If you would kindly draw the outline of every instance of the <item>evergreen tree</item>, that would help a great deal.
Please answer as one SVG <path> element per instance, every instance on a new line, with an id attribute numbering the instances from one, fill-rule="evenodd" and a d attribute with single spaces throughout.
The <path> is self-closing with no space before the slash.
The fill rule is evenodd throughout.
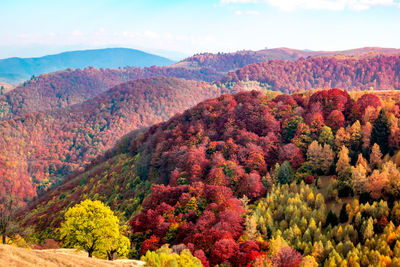
<path id="1" fill-rule="evenodd" d="M 326 220 L 326 225 L 336 226 L 338 223 L 338 219 L 336 214 L 330 210 L 328 213 Z"/>
<path id="2" fill-rule="evenodd" d="M 342 206 L 340 213 L 339 219 L 340 221 L 340 223 L 346 223 L 348 221 L 349 217 L 347 213 L 346 207 L 346 203 L 343 203 Z"/>
<path id="3" fill-rule="evenodd" d="M 284 184 L 290 184 L 294 179 L 294 172 L 289 162 L 287 161 L 286 161 L 282 163 L 282 164 L 279 168 L 279 170 L 277 176 L 279 183 Z"/>
<path id="4" fill-rule="evenodd" d="M 372 144 L 377 143 L 382 151 L 383 155 L 386 155 L 389 151 L 388 140 L 390 133 L 390 124 L 389 119 L 387 113 L 385 109 L 381 109 L 377 118 L 374 122 L 373 125 L 371 133 L 371 139 L 370 143 Z"/>

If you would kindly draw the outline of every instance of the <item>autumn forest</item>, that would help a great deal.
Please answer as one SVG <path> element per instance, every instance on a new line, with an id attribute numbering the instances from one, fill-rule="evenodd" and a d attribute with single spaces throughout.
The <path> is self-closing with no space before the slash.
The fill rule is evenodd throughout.
<path id="1" fill-rule="evenodd" d="M 0 230 L 2 243 L 37 250 L 72 248 L 84 251 L 90 257 L 108 260 L 131 259 L 149 266 L 400 266 L 400 93 L 400 53 L 396 50 L 383 50 L 372 48 L 351 50 L 339 53 L 323 53 L 284 49 L 197 54 L 169 66 L 69 69 L 35 76 L 11 89 L 2 91 L 0 97 Z"/>

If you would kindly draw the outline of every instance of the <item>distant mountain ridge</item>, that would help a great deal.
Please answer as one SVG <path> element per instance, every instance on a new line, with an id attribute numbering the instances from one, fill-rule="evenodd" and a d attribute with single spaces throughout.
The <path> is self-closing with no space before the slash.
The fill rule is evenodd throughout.
<path id="1" fill-rule="evenodd" d="M 248 50 L 244 50 L 231 53 L 219 53 L 215 54 L 211 53 L 205 53 L 197 54 L 191 57 L 189 57 L 173 65 L 176 67 L 184 67 L 192 69 L 203 68 L 208 68 L 219 73 L 225 73 L 245 66 L 250 64 L 264 62 L 268 60 L 285 60 L 294 61 L 300 58 L 341 55 L 350 56 L 356 56 L 375 55 L 379 54 L 388 55 L 400 54 L 400 49 L 375 47 L 368 47 L 353 49 L 338 51 L 321 51 L 301 50 L 282 47 L 278 48 L 266 49 L 256 51 Z"/>
<path id="2" fill-rule="evenodd" d="M 0 82 L 4 82 L 14 84 L 21 82 L 28 79 L 33 75 L 39 75 L 45 73 L 53 72 L 70 68 L 81 69 L 90 66 L 98 68 L 116 68 L 128 66 L 143 67 L 147 67 L 155 65 L 162 66 L 173 64 L 175 62 L 166 58 L 134 49 L 124 48 L 107 48 L 102 49 L 75 51 L 66 52 L 58 54 L 32 58 L 20 58 L 16 57 L 3 59 L 0 59 Z"/>

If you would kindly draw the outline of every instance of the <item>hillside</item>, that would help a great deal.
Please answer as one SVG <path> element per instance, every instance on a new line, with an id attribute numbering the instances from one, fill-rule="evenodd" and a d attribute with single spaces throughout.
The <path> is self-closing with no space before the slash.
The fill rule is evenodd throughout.
<path id="1" fill-rule="evenodd" d="M 250 51 L 223 54 L 208 54 L 196 55 L 170 67 L 154 67 L 142 68 L 128 67 L 116 69 L 105 69 L 89 68 L 73 70 L 66 70 L 48 74 L 43 74 L 23 83 L 13 90 L 0 97 L 0 119 L 3 120 L 12 118 L 17 115 L 69 106 L 83 102 L 118 84 L 137 79 L 159 76 L 165 76 L 212 82 L 222 79 L 230 86 L 232 82 L 252 80 L 262 83 L 274 90 L 279 90 L 283 91 L 301 89 L 336 87 L 347 89 L 369 89 L 373 87 L 377 89 L 389 89 L 398 88 L 398 56 L 379 56 L 383 54 L 396 54 L 397 49 L 367 48 L 335 52 L 316 52 L 280 48 L 254 52 Z M 300 57 L 308 55 L 312 56 L 325 55 L 331 53 L 342 53 L 342 56 L 301 59 L 296 61 L 283 61 L 275 60 L 263 62 L 268 59 L 287 59 L 294 60 Z M 227 72 L 243 67 L 234 73 L 230 73 L 224 78 Z M 326 63 L 330 68 L 324 68 Z M 249 64 L 255 62 L 263 63 Z"/>
<path id="2" fill-rule="evenodd" d="M 385 90 L 400 89 L 400 55 L 375 55 L 367 57 L 330 56 L 322 57 L 303 58 L 295 61 L 272 60 L 261 63 L 250 64 L 234 72 L 230 73 L 219 82 L 229 85 L 250 81 L 255 81 L 264 85 L 272 90 L 286 92 L 292 92 L 298 90 L 307 90 L 315 88 L 325 88 L 336 87 L 348 90 Z"/>
<path id="3" fill-rule="evenodd" d="M 208 53 L 199 54 L 185 59 L 173 65 L 177 67 L 183 67 L 192 69 L 201 68 L 208 68 L 220 73 L 227 73 L 228 71 L 232 71 L 250 64 L 262 62 L 269 60 L 285 60 L 294 61 L 301 58 L 340 55 L 361 57 L 375 55 L 385 55 L 400 54 L 400 49 L 373 47 L 362 48 L 339 51 L 310 51 L 285 48 L 277 48 L 254 51 L 247 50 L 230 53 L 220 53 L 216 54 Z"/>
<path id="4" fill-rule="evenodd" d="M 98 69 L 90 67 L 80 70 L 68 70 L 47 74 L 43 74 L 28 81 L 17 87 L 12 91 L 0 96 L 0 120 L 4 120 L 12 118 L 17 115 L 21 115 L 40 111 L 51 110 L 57 108 L 67 107 L 72 105 L 81 103 L 119 84 L 133 80 L 144 78 L 160 76 L 165 76 L 183 78 L 191 80 L 197 80 L 212 81 L 221 78 L 222 76 L 209 73 L 202 69 L 198 70 L 190 70 L 182 68 L 154 67 L 142 68 L 128 67 L 116 69 Z"/>
<path id="5" fill-rule="evenodd" d="M 149 67 L 154 65 L 161 66 L 169 65 L 175 62 L 166 58 L 133 49 L 123 48 L 109 48 L 105 49 L 87 50 L 66 52 L 54 55 L 50 55 L 36 58 L 12 58 L 0 59 L 0 81 L 15 84 L 22 82 L 28 79 L 33 75 L 38 75 L 53 72 L 70 68 L 81 69 L 89 66 L 99 68 L 116 68 L 128 66 L 143 67 Z"/>
<path id="6" fill-rule="evenodd" d="M 149 126 L 155 123 L 163 121 L 203 100 L 219 96 L 224 91 L 205 82 L 191 81 L 175 78 L 158 77 L 133 81 L 119 85 L 81 104 L 62 109 L 57 109 L 50 112 L 32 113 L 1 122 L 0 127 L 0 171 L 0 190 L 1 194 L 12 188 L 13 193 L 23 198 L 30 198 L 49 187 L 53 183 L 58 183 L 60 178 L 83 166 L 112 147 L 119 138 L 133 130 Z"/>
<path id="7" fill-rule="evenodd" d="M 72 249 L 59 249 L 37 250 L 32 250 L 23 248 L 19 248 L 7 245 L 0 244 L 0 265 L 3 266 L 34 267 L 54 267 L 65 266 L 88 267 L 94 266 L 101 267 L 117 266 L 124 267 L 144 266 L 144 262 L 132 260 L 121 260 L 109 261 L 93 258 L 88 258 L 86 253 L 76 251 Z"/>
<path id="8" fill-rule="evenodd" d="M 255 91 L 222 96 L 205 101 L 166 122 L 154 125 L 146 131 L 129 135 L 103 158 L 96 160 L 83 171 L 74 175 L 31 204 L 24 219 L 24 225 L 36 225 L 36 237 L 56 236 L 53 231 L 59 224 L 66 209 L 86 198 L 101 200 L 129 219 L 132 233 L 131 240 L 139 256 L 149 250 L 154 250 L 165 244 L 185 246 L 207 266 L 230 262 L 234 266 L 244 266 L 257 260 L 265 263 L 279 261 L 292 266 L 312 266 L 328 264 L 335 266 L 352 261 L 366 266 L 381 263 L 398 264 L 399 226 L 400 173 L 398 169 L 400 156 L 399 104 L 390 100 L 384 101 L 369 93 L 350 94 L 338 88 L 303 94 L 267 96 Z M 336 209 L 341 205 L 340 219 Z M 328 207 L 336 207 L 332 212 Z"/>
<path id="9" fill-rule="evenodd" d="M 2 95 L 12 90 L 13 88 L 14 90 L 14 86 L 3 82 L 0 82 L 0 95 Z"/>

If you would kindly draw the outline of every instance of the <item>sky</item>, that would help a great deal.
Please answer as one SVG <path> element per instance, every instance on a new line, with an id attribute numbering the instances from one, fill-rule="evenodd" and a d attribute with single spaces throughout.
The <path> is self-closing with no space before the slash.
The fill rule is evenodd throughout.
<path id="1" fill-rule="evenodd" d="M 258 50 L 266 48 L 284 47 L 315 50 L 340 50 L 370 46 L 400 48 L 400 0 L 218 0 L 93 0 L 0 0 L 0 58 L 13 57 L 35 57 L 64 51 L 111 47 L 128 47 L 177 58 L 204 52 L 231 52 L 239 50 Z"/>

